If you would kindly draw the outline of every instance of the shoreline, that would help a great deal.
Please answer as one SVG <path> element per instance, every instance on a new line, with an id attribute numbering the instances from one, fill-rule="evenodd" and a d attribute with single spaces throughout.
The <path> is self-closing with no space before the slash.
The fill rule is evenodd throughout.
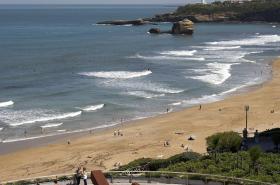
<path id="1" fill-rule="evenodd" d="M 249 114 L 249 127 L 251 132 L 255 129 L 262 130 L 275 127 L 280 127 L 280 123 L 275 123 L 280 117 L 277 113 L 278 108 L 277 101 L 277 89 L 280 88 L 280 59 L 277 59 L 272 62 L 273 70 L 270 78 L 262 83 L 243 88 L 242 92 L 238 91 L 233 93 L 221 100 L 211 103 L 202 104 L 202 110 L 198 110 L 197 106 L 190 107 L 174 112 L 158 115 L 154 117 L 131 121 L 97 131 L 92 134 L 88 131 L 70 134 L 65 137 L 52 136 L 41 138 L 42 141 L 34 140 L 15 142 L 25 150 L 1 153 L 6 146 L 3 149 L 3 142 L 0 145 L 0 165 L 8 167 L 5 170 L 0 168 L 0 180 L 9 180 L 42 175 L 46 175 L 71 172 L 80 164 L 85 164 L 88 168 L 103 169 L 111 169 L 117 161 L 124 164 L 138 158 L 142 157 L 165 158 L 178 153 L 185 151 L 180 145 L 183 144 L 191 150 L 201 153 L 205 152 L 205 138 L 214 133 L 222 131 L 231 130 L 240 132 L 243 128 L 244 117 L 243 112 L 244 105 L 249 104 L 251 108 Z M 124 136 L 112 136 L 115 129 L 120 129 Z M 167 140 L 171 143 L 171 147 L 163 147 L 163 143 Z M 195 136 L 195 141 L 188 141 L 186 137 Z M 274 114 L 267 110 L 267 106 L 271 109 L 276 110 Z M 71 139 L 71 144 L 67 144 L 66 140 Z M 11 148 L 17 147 L 10 143 Z M 279 107 L 280 105 L 280 96 L 279 98 Z M 264 122 L 270 122 L 269 125 Z M 263 114 L 263 109 L 266 110 Z"/>
<path id="2" fill-rule="evenodd" d="M 178 110 L 172 112 L 173 108 L 171 108 L 171 111 L 167 113 L 163 112 L 149 117 L 137 118 L 123 122 L 118 122 L 112 123 L 108 125 L 103 126 L 103 125 L 95 127 L 75 130 L 58 133 L 52 133 L 19 138 L 13 138 L 5 140 L 0 141 L 0 152 L 0 156 L 3 155 L 16 152 L 27 149 L 45 146 L 51 144 L 57 144 L 62 142 L 69 141 L 72 139 L 76 139 L 80 137 L 86 137 L 90 136 L 95 133 L 101 133 L 107 130 L 117 129 L 123 126 L 127 126 L 133 124 L 134 124 L 138 121 L 154 118 L 160 117 L 163 115 L 167 115 L 171 113 L 174 113 L 187 110 L 194 107 L 199 106 L 199 104 L 204 105 L 213 103 L 225 100 L 229 98 L 253 91 L 261 87 L 272 80 L 272 71 L 269 75 L 264 78 L 259 82 L 254 84 L 245 84 L 238 87 L 233 91 L 229 90 L 218 94 L 217 93 L 218 99 L 213 101 L 208 102 L 204 102 L 193 104 L 187 107 L 182 107 Z M 276 59 L 270 61 L 266 63 L 272 68 L 274 63 Z M 170 106 L 175 108 L 177 106 Z"/>

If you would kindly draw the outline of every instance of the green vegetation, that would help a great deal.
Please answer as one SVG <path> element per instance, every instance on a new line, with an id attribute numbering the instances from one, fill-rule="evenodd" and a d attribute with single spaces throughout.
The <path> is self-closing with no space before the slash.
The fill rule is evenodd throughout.
<path id="1" fill-rule="evenodd" d="M 197 15 L 195 14 L 208 15 L 215 15 L 222 14 L 226 16 L 233 21 L 257 21 L 280 22 L 280 0 L 254 0 L 252 1 L 246 1 L 242 3 L 232 3 L 228 1 L 221 2 L 219 1 L 209 4 L 189 4 L 178 8 L 175 13 L 176 16 Z"/>
<path id="2" fill-rule="evenodd" d="M 138 169 L 150 171 L 185 172 L 220 175 L 232 177 L 245 178 L 260 181 L 280 184 L 280 154 L 267 153 L 263 153 L 258 146 L 252 148 L 248 151 L 239 151 L 242 139 L 236 132 L 224 132 L 215 134 L 207 138 L 207 145 L 209 154 L 203 155 L 193 152 L 187 152 L 170 157 L 166 159 L 161 159 L 141 158 L 119 168 L 118 170 L 134 170 Z M 259 134 L 272 134 L 263 132 Z M 275 133 L 274 129 L 269 131 Z"/>
<path id="3" fill-rule="evenodd" d="M 242 151 L 243 152 L 233 153 L 227 152 L 221 153 L 217 153 L 204 156 L 193 152 L 189 152 L 176 155 L 178 158 L 176 159 L 185 159 L 181 161 L 173 160 L 175 158 L 161 159 L 144 159 L 146 158 L 139 159 L 119 168 L 118 170 L 133 170 L 138 167 L 145 167 L 145 170 L 154 171 L 186 172 L 209 174 L 213 174 L 241 178 L 245 178 L 267 182 L 280 183 L 280 154 L 264 153 L 258 153 L 261 155 L 253 155 L 248 152 Z M 252 162 L 254 159 L 254 165 L 257 165 L 257 168 L 252 168 Z"/>
<path id="4" fill-rule="evenodd" d="M 218 133 L 213 135 L 206 138 L 207 146 L 208 146 L 207 149 L 209 151 L 213 151 L 222 152 L 220 151 L 227 152 L 235 152 L 239 151 L 242 142 L 242 138 L 238 133 L 234 132 L 225 132 L 221 133 Z"/>

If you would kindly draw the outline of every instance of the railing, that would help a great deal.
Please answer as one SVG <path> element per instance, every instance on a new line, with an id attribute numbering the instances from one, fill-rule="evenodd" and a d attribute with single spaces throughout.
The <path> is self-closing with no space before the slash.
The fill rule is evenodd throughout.
<path id="1" fill-rule="evenodd" d="M 141 184 L 141 182 L 150 183 L 174 184 L 185 185 L 199 184 L 203 185 L 207 185 L 211 183 L 215 183 L 221 185 L 226 185 L 230 184 L 235 185 L 276 185 L 276 184 L 258 181 L 247 179 L 231 177 L 222 176 L 218 175 L 204 174 L 196 173 L 178 172 L 156 171 L 105 171 L 104 173 L 110 183 L 115 184 L 127 183 L 138 182 Z M 36 184 L 37 182 L 41 183 L 45 182 L 49 182 L 57 178 L 60 181 L 72 181 L 74 174 L 58 174 L 60 175 L 43 176 L 34 178 L 30 178 L 22 179 L 14 181 L 0 182 L 1 185 L 12 184 Z"/>

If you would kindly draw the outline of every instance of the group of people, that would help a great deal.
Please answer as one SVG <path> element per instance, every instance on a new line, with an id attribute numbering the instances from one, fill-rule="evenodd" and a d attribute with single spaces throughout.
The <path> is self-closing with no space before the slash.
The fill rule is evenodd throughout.
<path id="1" fill-rule="evenodd" d="M 114 136 L 123 136 L 123 132 L 122 134 L 121 130 L 116 130 L 118 131 L 114 131 Z"/>
<path id="2" fill-rule="evenodd" d="M 74 181 L 75 179 L 75 183 L 74 184 L 80 185 L 81 179 L 84 183 L 84 185 L 87 185 L 87 177 L 88 179 L 87 174 L 87 172 L 85 167 L 81 168 L 83 167 L 78 167 L 78 169 L 76 171 Z"/>

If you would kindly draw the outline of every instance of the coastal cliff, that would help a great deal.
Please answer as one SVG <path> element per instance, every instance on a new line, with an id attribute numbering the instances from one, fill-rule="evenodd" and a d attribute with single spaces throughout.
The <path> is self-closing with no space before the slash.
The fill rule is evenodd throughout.
<path id="1" fill-rule="evenodd" d="M 190 4 L 183 6 L 178 7 L 175 12 L 157 15 L 151 18 L 144 19 L 145 21 L 156 22 L 177 22 L 186 18 L 196 23 L 199 22 L 280 22 L 280 0 L 255 0 L 253 1 L 246 1 L 242 3 L 231 2 L 227 1 L 221 2 L 216 2 L 208 4 Z"/>

